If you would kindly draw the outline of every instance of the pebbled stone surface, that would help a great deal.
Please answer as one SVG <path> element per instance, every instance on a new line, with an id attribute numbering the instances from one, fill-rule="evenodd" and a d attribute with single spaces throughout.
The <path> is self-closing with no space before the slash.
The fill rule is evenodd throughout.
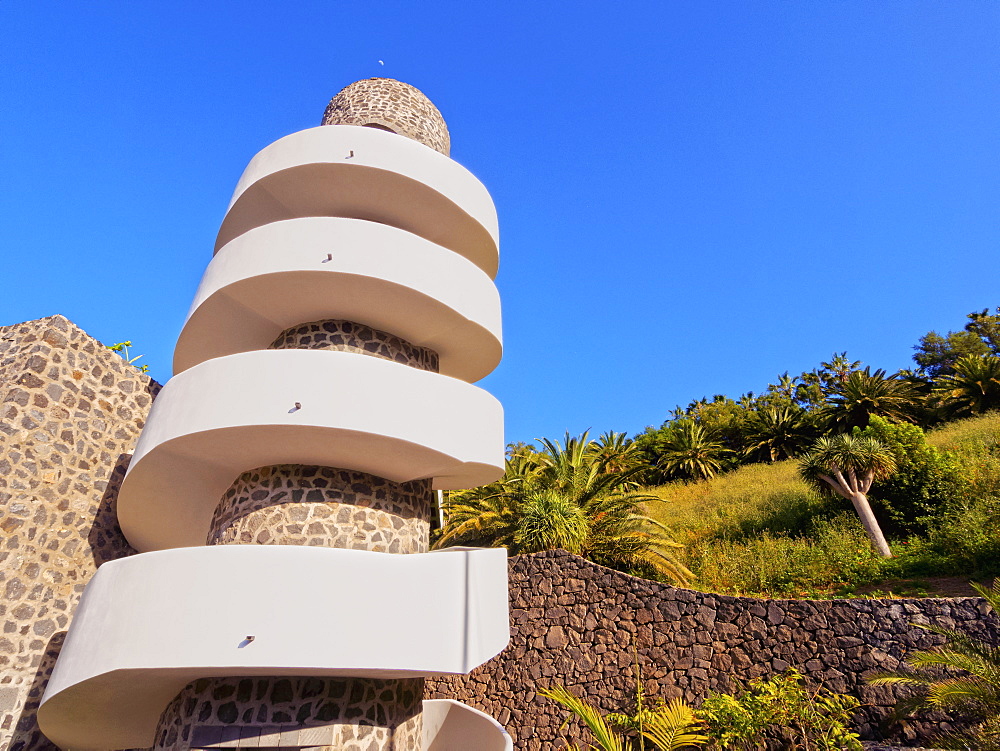
<path id="1" fill-rule="evenodd" d="M 241 475 L 226 493 L 213 515 L 207 544 L 268 544 L 321 546 L 395 553 L 419 553 L 428 551 L 429 520 L 433 499 L 430 479 L 400 484 L 370 474 L 326 467 L 295 465 L 279 465 L 254 469 Z"/>
<path id="2" fill-rule="evenodd" d="M 387 130 L 419 142 L 447 156 L 450 154 L 450 136 L 443 116 L 428 98 L 415 87 L 397 80 L 384 78 L 371 78 L 352 83 L 332 98 L 323 116 L 322 125 L 351 125 L 375 127 Z"/>
<path id="3" fill-rule="evenodd" d="M 155 751 L 176 751 L 236 746 L 226 741 L 241 738 L 240 747 L 309 748 L 318 751 L 367 751 L 384 748 L 399 751 L 419 751 L 421 747 L 421 708 L 423 679 L 384 680 L 359 678 L 328 679 L 312 678 L 214 678 L 195 681 L 182 690 L 162 713 L 156 733 Z"/>
<path id="4" fill-rule="evenodd" d="M 137 438 L 160 385 L 59 315 L 0 328 L 0 593 L 0 623 L 0 751 L 55 748 L 40 733 L 34 716 L 73 612 L 87 581 L 102 563 L 134 554 L 118 527 L 114 509 L 117 493 Z"/>

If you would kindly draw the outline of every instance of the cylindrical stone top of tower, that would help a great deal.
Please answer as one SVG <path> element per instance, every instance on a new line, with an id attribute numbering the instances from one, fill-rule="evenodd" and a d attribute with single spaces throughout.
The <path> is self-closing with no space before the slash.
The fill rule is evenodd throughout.
<path id="1" fill-rule="evenodd" d="M 372 127 L 391 131 L 417 141 L 445 155 L 450 155 L 450 136 L 444 118 L 431 101 L 418 89 L 410 85 L 393 79 L 381 78 L 370 78 L 352 83 L 332 98 L 323 116 L 322 125 L 352 125 Z"/>

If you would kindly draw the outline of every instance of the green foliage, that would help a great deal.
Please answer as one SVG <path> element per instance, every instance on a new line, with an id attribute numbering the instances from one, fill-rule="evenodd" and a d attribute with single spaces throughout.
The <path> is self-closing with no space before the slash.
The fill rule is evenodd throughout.
<path id="1" fill-rule="evenodd" d="M 128 364 L 133 365 L 145 355 L 139 355 L 134 357 L 130 357 L 130 347 L 132 347 L 132 342 L 129 340 L 107 346 L 109 350 L 119 353 Z M 140 366 L 136 366 L 139 371 L 144 373 L 148 372 L 148 365 L 144 365 Z"/>
<path id="2" fill-rule="evenodd" d="M 858 521 L 850 513 L 827 520 L 818 520 L 808 534 L 793 536 L 766 532 L 739 540 L 714 539 L 694 544 L 688 550 L 688 564 L 695 576 L 698 589 L 735 595 L 749 595 L 782 598 L 787 597 L 801 598 L 828 597 L 864 583 L 879 581 L 884 576 L 882 559 L 875 553 Z"/>
<path id="3" fill-rule="evenodd" d="M 799 456 L 819 437 L 819 430 L 815 420 L 805 409 L 793 404 L 778 407 L 768 406 L 752 412 L 746 422 L 744 429 L 744 454 L 750 457 L 772 462 Z"/>
<path id="4" fill-rule="evenodd" d="M 566 436 L 563 445 L 541 438 L 542 452 L 516 446 L 508 457 L 504 479 L 485 487 L 450 494 L 444 505 L 447 521 L 434 545 L 439 548 L 454 545 L 504 546 L 514 555 L 563 547 L 603 565 L 650 578 L 659 578 L 678 583 L 687 583 L 691 574 L 676 556 L 680 546 L 671 539 L 668 528 L 643 513 L 642 502 L 652 497 L 637 490 L 633 470 L 613 471 L 605 444 L 591 441 L 586 433 L 579 437 Z"/>
<path id="5" fill-rule="evenodd" d="M 731 451 L 714 439 L 705 428 L 692 420 L 680 420 L 664 433 L 656 444 L 656 450 L 659 456 L 657 464 L 666 477 L 696 480 L 711 478 L 722 470 L 726 460 Z"/>
<path id="6" fill-rule="evenodd" d="M 708 738 L 700 732 L 702 725 L 692 708 L 680 699 L 665 701 L 661 698 L 654 699 L 651 706 L 647 706 L 640 682 L 636 700 L 637 707 L 634 714 L 613 713 L 603 716 L 599 710 L 560 686 L 538 690 L 539 695 L 556 701 L 571 712 L 571 717 L 564 723 L 563 728 L 574 717 L 580 720 L 587 729 L 592 741 L 588 748 L 600 751 L 621 751 L 646 748 L 646 740 L 652 744 L 649 748 L 664 751 L 680 751 L 704 745 Z M 566 749 L 572 750 L 579 748 L 567 742 Z M 626 733 L 615 732 L 614 727 L 621 729 Z"/>
<path id="7" fill-rule="evenodd" d="M 982 414 L 990 410 L 1000 408 L 1000 357 L 989 355 L 983 356 L 969 355 L 960 358 L 953 363 L 950 373 L 939 378 L 934 387 L 934 393 L 946 415 L 953 417 L 962 417 Z"/>
<path id="8" fill-rule="evenodd" d="M 888 377 L 882 368 L 873 372 L 867 368 L 849 373 L 842 381 L 834 382 L 826 389 L 827 403 L 820 411 L 820 416 L 828 421 L 830 426 L 837 431 L 847 431 L 857 427 L 866 427 L 871 417 L 876 415 L 896 421 L 912 421 L 924 398 L 913 383 L 897 374 Z"/>
<path id="9" fill-rule="evenodd" d="M 920 338 L 919 344 L 915 346 L 914 360 L 930 377 L 935 378 L 952 373 L 954 365 L 961 357 L 970 356 L 1000 355 L 1000 306 L 993 315 L 987 309 L 967 315 L 968 321 L 963 330 L 942 336 L 933 331 Z"/>
<path id="10" fill-rule="evenodd" d="M 876 482 L 869 495 L 873 506 L 883 523 L 883 529 L 890 534 L 925 533 L 949 503 L 964 493 L 966 486 L 957 459 L 953 454 L 934 448 L 927 443 L 924 431 L 916 425 L 893 423 L 878 417 L 873 417 L 868 427 L 855 435 L 876 440 L 892 452 L 897 469 L 892 475 Z"/>
<path id="11" fill-rule="evenodd" d="M 942 748 L 963 749 L 970 751 L 995 751 L 1000 748 L 1000 643 L 991 643 L 955 630 L 913 623 L 924 630 L 946 637 L 946 644 L 910 654 L 905 669 L 873 675 L 868 681 L 875 685 L 895 685 L 914 689 L 914 695 L 901 701 L 896 710 L 902 715 L 921 709 L 936 709 L 958 712 L 978 719 L 978 724 L 970 731 L 958 731 L 942 737 L 937 742 Z M 978 585 L 973 585 L 994 612 L 1000 611 L 1000 580 L 995 580 L 991 589 Z"/>
<path id="12" fill-rule="evenodd" d="M 851 715 L 861 705 L 854 697 L 821 689 L 811 691 L 805 688 L 802 675 L 794 670 L 788 670 L 783 675 L 752 681 L 740 695 L 714 694 L 705 700 L 696 714 L 708 723 L 708 735 L 723 751 L 754 751 L 766 747 L 765 741 L 779 742 L 782 749 L 814 749 L 818 751 L 859 751 L 863 748 L 858 735 L 847 728 Z"/>

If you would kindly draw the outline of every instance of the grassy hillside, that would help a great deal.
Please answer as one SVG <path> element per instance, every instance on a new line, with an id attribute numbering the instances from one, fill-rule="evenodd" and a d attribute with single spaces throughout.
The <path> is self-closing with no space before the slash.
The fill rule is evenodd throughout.
<path id="1" fill-rule="evenodd" d="M 847 500 L 825 498 L 798 477 L 795 461 L 745 466 L 712 480 L 695 483 L 677 482 L 650 489 L 661 501 L 648 503 L 646 512 L 672 529 L 677 540 L 686 546 L 686 562 L 699 578 L 696 587 L 707 591 L 768 596 L 822 597 L 893 592 L 906 595 L 967 593 L 966 580 L 973 577 L 984 579 L 1000 573 L 1000 412 L 953 423 L 927 434 L 930 445 L 955 453 L 968 480 L 968 490 L 940 511 L 940 519 L 926 536 L 892 541 L 896 559 L 881 560 L 873 552 Z"/>

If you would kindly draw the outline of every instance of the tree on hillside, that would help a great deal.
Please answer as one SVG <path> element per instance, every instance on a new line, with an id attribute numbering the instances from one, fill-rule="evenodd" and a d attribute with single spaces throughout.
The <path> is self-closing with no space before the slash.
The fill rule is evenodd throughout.
<path id="1" fill-rule="evenodd" d="M 967 355 L 953 362 L 951 373 L 940 377 L 935 383 L 934 392 L 946 414 L 953 418 L 981 414 L 992 409 L 1000 408 L 1000 357 L 989 355 Z"/>
<path id="2" fill-rule="evenodd" d="M 795 405 L 788 405 L 780 407 L 764 407 L 752 413 L 745 426 L 744 451 L 747 456 L 773 462 L 800 455 L 820 436 L 815 422 L 807 411 Z"/>
<path id="3" fill-rule="evenodd" d="M 586 433 L 579 437 L 566 436 L 562 444 L 546 439 L 539 439 L 544 449 L 531 456 L 524 451 L 508 458 L 505 478 L 488 486 L 451 494 L 445 504 L 446 523 L 434 548 L 462 545 L 503 546 L 516 555 L 561 547 L 607 566 L 643 576 L 659 576 L 682 585 L 693 575 L 675 558 L 679 546 L 670 538 L 668 529 L 643 513 L 642 502 L 656 498 L 636 490 L 636 469 L 610 472 L 597 456 L 599 447 Z"/>
<path id="4" fill-rule="evenodd" d="M 828 421 L 831 428 L 839 432 L 846 432 L 856 427 L 863 428 L 867 426 L 871 416 L 875 415 L 896 421 L 912 422 L 915 414 L 922 404 L 923 398 L 916 386 L 898 375 L 889 376 L 881 369 L 871 372 L 870 367 L 849 373 L 841 382 L 833 384 L 827 391 L 827 405 L 820 410 L 820 416 Z"/>
<path id="5" fill-rule="evenodd" d="M 952 373 L 954 365 L 959 359 L 968 356 L 977 356 L 1000 355 L 1000 306 L 992 315 L 988 309 L 971 313 L 967 317 L 968 321 L 963 329 L 957 332 L 951 331 L 943 336 L 934 331 L 926 333 L 914 347 L 915 353 L 912 358 L 928 376 L 933 379 Z"/>
<path id="6" fill-rule="evenodd" d="M 897 469 L 893 454 L 886 446 L 871 438 L 841 434 L 833 437 L 821 437 L 800 463 L 800 474 L 809 481 L 850 501 L 857 513 L 874 548 L 884 557 L 892 557 L 891 551 L 870 506 L 867 496 L 873 481 L 890 476 Z"/>
<path id="7" fill-rule="evenodd" d="M 658 466 L 668 478 L 701 480 L 711 478 L 720 472 L 732 451 L 713 438 L 703 427 L 692 420 L 681 420 L 674 424 L 659 440 L 656 447 L 659 454 Z"/>

